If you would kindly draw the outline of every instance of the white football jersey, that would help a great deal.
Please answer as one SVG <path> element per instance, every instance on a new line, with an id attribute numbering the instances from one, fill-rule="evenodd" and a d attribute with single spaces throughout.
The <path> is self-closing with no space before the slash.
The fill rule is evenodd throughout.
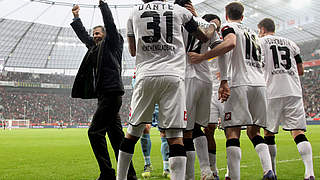
<path id="1" fill-rule="evenodd" d="M 222 26 L 221 32 L 223 37 L 227 36 L 230 33 L 234 33 L 236 36 L 236 45 L 234 49 L 230 53 L 230 62 L 229 71 L 231 80 L 230 87 L 245 86 L 264 86 L 266 85 L 263 72 L 263 64 L 261 56 L 261 49 L 257 34 L 241 23 L 231 22 L 232 23 L 227 23 Z"/>
<path id="2" fill-rule="evenodd" d="M 220 80 L 217 75 L 220 71 L 219 70 L 218 63 L 218 59 L 216 58 L 209 60 L 209 66 L 211 74 L 212 86 L 213 93 L 217 93 L 218 89 L 220 85 Z"/>
<path id="3" fill-rule="evenodd" d="M 265 69 L 265 77 L 267 85 L 267 99 L 283 97 L 292 96 L 302 97 L 302 90 L 298 73 L 297 64 L 294 56 L 300 55 L 300 49 L 295 43 L 290 40 L 281 37 L 269 35 L 261 38 L 261 45 L 262 51 L 264 55 Z"/>
<path id="4" fill-rule="evenodd" d="M 193 19 L 193 15 L 186 9 L 178 5 L 160 1 L 155 1 L 137 6 L 133 10 L 132 14 L 129 18 L 127 26 L 127 35 L 133 37 L 134 35 L 136 42 L 136 67 L 137 77 L 146 76 L 173 75 L 183 78 L 185 77 L 186 55 L 185 47 L 181 30 L 184 25 L 187 30 Z"/>
<path id="5" fill-rule="evenodd" d="M 188 64 L 187 62 L 186 73 L 186 78 L 196 78 L 203 81 L 210 83 L 212 82 L 211 74 L 208 61 L 204 61 L 198 64 L 190 64 L 189 57 L 190 56 L 187 56 Z M 189 52 L 204 53 L 208 51 L 210 46 L 218 39 L 219 39 L 219 36 L 216 32 L 207 42 L 203 43 L 201 42 L 197 39 L 189 34 L 189 33 L 185 31 L 183 31 L 187 33 L 183 36 L 187 36 L 186 43 L 186 48 L 187 52 Z M 195 17 L 194 19 L 196 20 L 200 28 L 204 30 L 210 26 L 210 23 L 199 17 Z"/>

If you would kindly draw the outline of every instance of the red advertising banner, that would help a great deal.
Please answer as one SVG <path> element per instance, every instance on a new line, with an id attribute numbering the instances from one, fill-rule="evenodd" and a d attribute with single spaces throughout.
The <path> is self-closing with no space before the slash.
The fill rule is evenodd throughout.
<path id="1" fill-rule="evenodd" d="M 307 67 L 320 66 L 320 60 L 311 60 L 313 61 L 308 61 L 304 62 L 304 66 Z"/>

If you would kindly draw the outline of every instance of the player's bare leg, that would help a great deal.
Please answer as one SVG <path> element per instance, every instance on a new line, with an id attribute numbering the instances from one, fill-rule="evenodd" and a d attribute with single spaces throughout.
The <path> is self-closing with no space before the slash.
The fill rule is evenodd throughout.
<path id="1" fill-rule="evenodd" d="M 305 166 L 305 180 L 314 180 L 313 160 L 312 155 L 312 148 L 310 143 L 306 137 L 303 130 L 292 130 L 291 133 L 292 136 L 297 145 L 298 150 L 301 156 Z"/>
<path id="2" fill-rule="evenodd" d="M 215 124 L 208 124 L 208 128 L 207 126 L 204 130 L 208 143 L 208 147 L 209 159 L 211 169 L 214 174 L 214 176 L 218 176 L 218 171 L 216 161 L 216 144 L 214 136 L 214 133 L 217 125 Z"/>
<path id="3" fill-rule="evenodd" d="M 240 180 L 240 167 L 241 153 L 239 137 L 240 138 L 241 127 L 230 127 L 225 129 L 225 133 L 227 141 L 226 142 L 227 162 L 228 167 L 229 171 L 229 177 L 233 180 Z"/>
<path id="4" fill-rule="evenodd" d="M 272 170 L 272 166 L 271 159 L 269 152 L 268 146 L 264 141 L 263 137 L 260 134 L 260 127 L 254 125 L 252 126 L 248 126 L 247 129 L 247 134 L 251 141 L 254 146 L 255 149 L 258 154 L 264 173 L 264 178 L 262 179 L 270 180 L 268 179 L 273 180 L 275 179 L 274 174 Z"/>

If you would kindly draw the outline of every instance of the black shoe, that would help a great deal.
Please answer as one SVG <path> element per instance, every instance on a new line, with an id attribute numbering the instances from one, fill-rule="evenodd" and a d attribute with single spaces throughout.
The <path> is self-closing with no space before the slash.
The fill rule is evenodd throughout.
<path id="1" fill-rule="evenodd" d="M 100 174 L 100 176 L 95 180 L 116 180 L 116 177 L 115 176 L 111 177 L 109 175 L 109 177 L 102 174 Z"/>
<path id="2" fill-rule="evenodd" d="M 127 180 L 137 180 L 137 176 L 135 175 L 128 175 L 127 178 Z"/>

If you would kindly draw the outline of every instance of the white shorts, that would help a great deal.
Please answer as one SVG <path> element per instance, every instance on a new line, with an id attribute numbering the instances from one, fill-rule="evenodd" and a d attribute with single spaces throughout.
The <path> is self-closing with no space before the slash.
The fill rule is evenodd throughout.
<path id="1" fill-rule="evenodd" d="M 300 97 L 289 96 L 291 97 L 284 97 L 280 98 L 268 99 L 267 102 L 268 106 L 267 107 L 267 130 L 273 133 L 278 133 L 279 126 L 281 121 L 283 129 L 288 131 L 295 130 L 306 130 L 306 123 L 305 112 L 303 103 L 303 99 Z"/>
<path id="2" fill-rule="evenodd" d="M 218 93 L 215 92 L 213 93 L 212 94 L 210 109 L 210 115 L 209 124 L 218 124 L 219 119 L 220 117 L 221 121 L 224 116 L 224 104 L 219 100 L 218 99 Z"/>
<path id="3" fill-rule="evenodd" d="M 141 124 L 152 123 L 152 115 L 154 111 L 155 104 L 159 104 L 159 112 L 158 127 L 164 130 L 167 129 L 184 129 L 186 126 L 186 112 L 185 87 L 184 80 L 179 77 L 173 76 L 152 76 L 148 77 L 137 78 L 133 91 L 130 111 L 129 124 L 133 126 L 137 126 Z"/>
<path id="4" fill-rule="evenodd" d="M 224 109 L 225 113 L 222 123 L 222 128 L 241 126 L 245 126 L 256 125 L 262 127 L 266 127 L 266 87 L 252 86 L 240 86 L 238 87 L 231 87 L 230 90 L 231 90 L 229 99 L 225 103 Z"/>
<path id="5" fill-rule="evenodd" d="M 199 80 L 195 78 L 189 78 L 185 80 L 186 82 L 186 94 L 187 116 L 187 126 L 186 130 L 190 130 L 194 129 L 194 127 L 195 123 L 196 123 L 204 127 L 207 127 L 209 121 L 210 113 L 210 107 L 212 88 L 212 84 Z"/>

